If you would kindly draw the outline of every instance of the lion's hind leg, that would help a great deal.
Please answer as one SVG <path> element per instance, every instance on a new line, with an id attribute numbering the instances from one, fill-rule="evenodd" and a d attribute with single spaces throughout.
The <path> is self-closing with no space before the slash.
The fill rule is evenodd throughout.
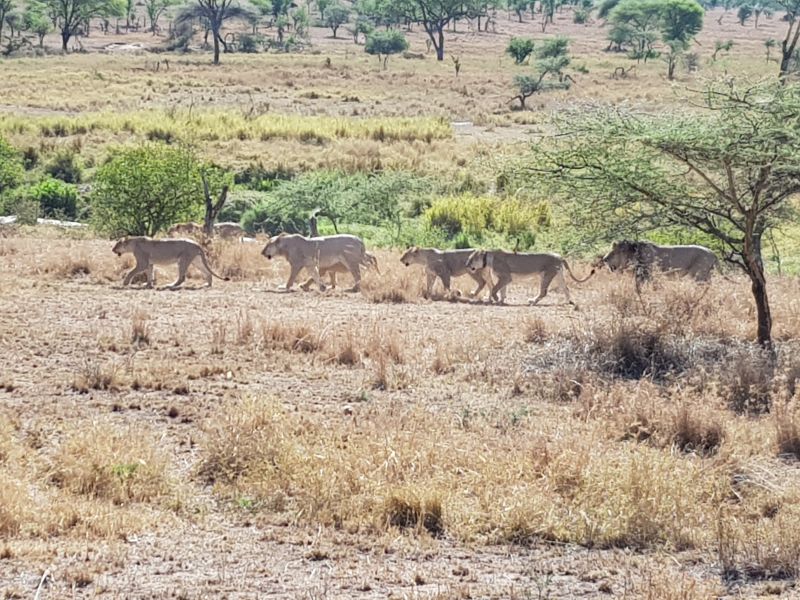
<path id="1" fill-rule="evenodd" d="M 199 253 L 190 263 L 191 265 L 195 266 L 198 270 L 202 272 L 205 277 L 206 281 L 207 287 L 211 287 L 213 279 L 211 271 L 206 266 Z M 188 271 L 188 264 L 187 269 Z"/>
<path id="2" fill-rule="evenodd" d="M 185 257 L 181 257 L 178 262 L 178 276 L 176 280 L 167 287 L 173 290 L 178 288 L 185 281 L 187 270 L 193 259 L 188 259 Z"/>

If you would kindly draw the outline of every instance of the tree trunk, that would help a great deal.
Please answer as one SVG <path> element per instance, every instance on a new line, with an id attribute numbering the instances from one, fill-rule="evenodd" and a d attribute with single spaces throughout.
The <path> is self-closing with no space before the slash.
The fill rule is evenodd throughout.
<path id="1" fill-rule="evenodd" d="M 772 349 L 771 333 L 772 321 L 767 292 L 763 261 L 761 251 L 761 233 L 746 233 L 744 247 L 742 255 L 745 270 L 751 281 L 751 288 L 757 309 L 757 341 L 763 348 Z"/>
<path id="2" fill-rule="evenodd" d="M 212 198 L 207 178 L 204 173 L 202 177 L 204 192 L 205 207 L 204 226 L 204 235 L 209 238 L 213 236 L 213 227 L 216 220 L 226 201 L 229 189 L 227 185 L 224 185 L 216 202 Z"/>
<path id="3" fill-rule="evenodd" d="M 61 33 L 62 45 L 62 49 L 65 53 L 68 52 L 68 42 L 71 37 L 71 33 L 67 29 L 62 29 Z"/>
<path id="4" fill-rule="evenodd" d="M 790 23 L 785 38 L 781 44 L 782 58 L 781 60 L 779 76 L 782 82 L 785 82 L 790 68 L 791 61 L 800 37 L 800 24 L 795 17 Z"/>
<path id="5" fill-rule="evenodd" d="M 435 39 L 434 44 L 436 48 L 437 60 L 442 62 L 444 58 L 444 34 L 443 27 L 440 25 L 437 32 L 438 42 Z"/>
<path id="6" fill-rule="evenodd" d="M 215 28 L 212 28 L 214 50 L 213 65 L 219 65 L 220 59 L 220 44 L 219 27 Z"/>
<path id="7" fill-rule="evenodd" d="M 771 333 L 772 321 L 765 281 L 763 271 L 756 273 L 748 273 L 751 279 L 751 288 L 756 305 L 757 315 L 757 342 L 763 347 L 768 349 L 772 347 Z"/>

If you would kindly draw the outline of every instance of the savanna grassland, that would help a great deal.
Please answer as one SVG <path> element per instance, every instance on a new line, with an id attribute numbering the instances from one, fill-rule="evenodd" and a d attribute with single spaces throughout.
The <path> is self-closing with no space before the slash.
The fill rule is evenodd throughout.
<path id="1" fill-rule="evenodd" d="M 556 289 L 537 307 L 526 306 L 537 281 L 513 283 L 506 307 L 468 298 L 470 278 L 457 280 L 462 296 L 425 295 L 422 269 L 400 264 L 400 247 L 373 248 L 381 270 L 366 272 L 362 292 L 277 292 L 289 272 L 285 262 L 260 256 L 261 244 L 214 241 L 207 246 L 214 269 L 229 279 L 202 290 L 200 278 L 178 291 L 123 289 L 119 283 L 134 261 L 112 255 L 110 241 L 90 231 L 20 225 L 0 231 L 0 598 L 213 598 L 708 598 L 795 597 L 800 555 L 800 283 L 794 275 L 769 273 L 776 360 L 753 347 L 755 320 L 749 281 L 734 271 L 715 276 L 710 286 L 658 278 L 638 297 L 631 276 L 601 271 L 583 285 L 568 281 L 577 309 L 565 304 Z M 233 170 L 258 169 L 294 176 L 322 168 L 357 173 L 400 170 L 490 195 L 502 165 L 546 129 L 550 112 L 577 101 L 625 102 L 649 110 L 686 110 L 681 91 L 730 71 L 755 77 L 776 66 L 765 61 L 763 40 L 782 37 L 778 16 L 741 27 L 732 12 L 710 11 L 696 45 L 700 68 L 667 82 L 665 62 L 653 59 L 623 80 L 611 78 L 616 67 L 634 64 L 622 54 L 608 53 L 600 21 L 576 26 L 566 8 L 543 35 L 537 22 L 499 18 L 495 33 L 472 33 L 464 22 L 446 39 L 463 66 L 456 78 L 452 62 L 436 63 L 417 30 L 408 35 L 415 58 L 391 57 L 386 72 L 347 37 L 332 40 L 327 29 L 311 28 L 311 46 L 301 53 L 223 54 L 221 67 L 212 67 L 207 51 L 184 54 L 102 51 L 110 42 L 159 46 L 165 39 L 142 33 L 81 38 L 85 53 L 0 60 L 0 134 L 41 166 L 66 151 L 77 157 L 87 182 L 115 148 L 148 140 L 190 143 L 202 157 Z M 547 36 L 568 35 L 574 64 L 585 66 L 570 90 L 531 97 L 526 111 L 511 110 L 511 79 L 519 69 L 503 51 L 511 35 Z M 774 251 L 789 272 L 797 266 L 797 240 L 790 226 L 777 236 Z M 710 63 L 715 40 L 735 39 L 731 52 Z M 579 277 L 591 269 L 586 256 L 569 259 Z M 158 268 L 161 285 L 175 273 Z"/>

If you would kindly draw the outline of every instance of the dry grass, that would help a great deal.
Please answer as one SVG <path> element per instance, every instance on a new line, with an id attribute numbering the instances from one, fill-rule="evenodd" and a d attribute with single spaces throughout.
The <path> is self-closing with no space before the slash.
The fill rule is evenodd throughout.
<path id="1" fill-rule="evenodd" d="M 49 479 L 54 485 L 71 493 L 97 499 L 107 500 L 116 505 L 144 502 L 157 503 L 171 497 L 175 486 L 168 473 L 166 457 L 158 451 L 155 441 L 147 432 L 96 425 L 86 430 L 75 431 L 65 439 L 53 460 L 53 466 Z"/>
<path id="2" fill-rule="evenodd" d="M 595 580 L 614 594 L 636 589 L 636 597 L 700 597 L 716 589 L 714 570 L 719 563 L 729 576 L 778 582 L 795 574 L 800 532 L 796 527 L 800 480 L 792 457 L 797 455 L 795 339 L 778 342 L 778 361 L 765 363 L 746 343 L 752 326 L 745 283 L 717 281 L 703 297 L 695 300 L 683 282 L 664 282 L 639 302 L 619 292 L 630 282 L 604 274 L 574 292 L 585 308 L 577 312 L 556 304 L 533 308 L 524 305 L 528 290 L 512 287 L 509 306 L 418 300 L 423 278 L 385 252 L 381 277 L 369 273 L 364 286 L 386 291 L 401 286 L 415 301 L 401 304 L 369 302 L 368 292 L 265 294 L 285 277 L 285 265 L 265 266 L 251 250 L 242 250 L 242 281 L 175 293 L 119 289 L 104 278 L 122 268 L 104 241 L 69 241 L 55 257 L 83 253 L 93 266 L 89 281 L 48 278 L 42 286 L 35 268 L 45 252 L 25 237 L 7 239 L 17 252 L 0 258 L 12 284 L 0 293 L 0 309 L 13 336 L 3 339 L 16 359 L 5 369 L 0 437 L 0 529 L 20 562 L 31 560 L 30 540 L 113 540 L 145 529 L 160 533 L 156 522 L 207 524 L 181 510 L 187 498 L 211 497 L 213 520 L 284 525 L 287 534 L 320 528 L 349 536 L 341 548 L 400 539 L 409 544 L 469 546 L 480 554 L 500 542 L 536 551 L 553 541 L 611 553 L 627 547 L 628 556 L 650 562 L 653 550 L 684 566 L 688 576 L 645 581 L 621 571 Z M 771 280 L 777 327 L 797 319 L 788 307 L 796 289 L 793 279 Z M 757 398 L 763 391 L 770 413 L 737 412 L 733 397 Z M 87 566 L 88 590 L 107 579 Z M 235 248 L 223 248 L 215 260 L 238 260 Z"/>

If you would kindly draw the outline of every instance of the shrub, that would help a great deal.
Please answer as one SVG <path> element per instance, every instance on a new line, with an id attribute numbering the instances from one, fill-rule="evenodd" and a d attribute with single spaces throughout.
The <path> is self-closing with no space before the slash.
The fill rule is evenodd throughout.
<path id="1" fill-rule="evenodd" d="M 24 172 L 22 159 L 18 152 L 7 142 L 0 136 L 0 194 L 5 192 L 18 186 L 22 183 Z"/>
<path id="2" fill-rule="evenodd" d="M 239 39 L 238 50 L 243 53 L 255 53 L 259 52 L 260 46 L 263 44 L 263 40 L 261 36 L 249 34 L 242 34 Z"/>
<path id="3" fill-rule="evenodd" d="M 246 211 L 242 218 L 243 226 L 249 231 L 263 230 L 270 233 L 276 233 L 284 230 L 291 232 L 308 232 L 307 221 L 312 211 L 319 209 L 319 214 L 339 223 L 356 223 L 375 226 L 391 225 L 397 235 L 404 218 L 412 211 L 411 200 L 429 191 L 432 183 L 428 179 L 402 172 L 391 172 L 379 174 L 346 174 L 336 171 L 318 171 L 304 174 L 291 181 L 276 183 L 274 188 L 254 206 Z"/>
<path id="4" fill-rule="evenodd" d="M 576 8 L 573 14 L 573 22 L 576 24 L 584 24 L 588 22 L 590 15 L 590 10 L 583 8 Z"/>
<path id="5" fill-rule="evenodd" d="M 515 198 L 500 199 L 466 194 L 464 195 L 436 199 L 423 215 L 423 219 L 427 227 L 443 232 L 450 240 L 464 236 L 480 241 L 488 234 L 494 233 L 517 240 L 517 246 L 524 249 L 533 246 L 537 229 L 548 223 L 549 213 L 546 205 L 528 202 Z"/>
<path id="6" fill-rule="evenodd" d="M 530 38 L 512 37 L 506 50 L 506 52 L 514 58 L 516 64 L 521 64 L 525 62 L 532 53 L 534 49 L 534 40 Z"/>
<path id="7" fill-rule="evenodd" d="M 41 212 L 39 203 L 35 200 L 29 197 L 24 190 L 15 190 L 5 195 L 0 197 L 0 214 L 9 215 L 17 215 L 17 224 L 34 225 Z"/>
<path id="8" fill-rule="evenodd" d="M 368 35 L 366 39 L 365 50 L 369 55 L 377 55 L 380 61 L 383 55 L 383 67 L 386 68 L 386 64 L 390 55 L 396 54 L 404 52 L 408 49 L 409 45 L 401 31 L 394 30 L 379 32 L 373 32 Z"/>
<path id="9" fill-rule="evenodd" d="M 77 184 L 82 182 L 82 169 L 76 162 L 76 158 L 74 153 L 68 150 L 60 151 L 45 167 L 45 172 L 52 177 L 60 180 L 66 183 Z"/>
<path id="10" fill-rule="evenodd" d="M 98 231 L 112 235 L 153 235 L 176 222 L 198 218 L 203 196 L 198 163 L 194 154 L 186 148 L 149 143 L 138 147 L 121 151 L 97 171 L 91 197 L 92 219 Z"/>
<path id="11" fill-rule="evenodd" d="M 225 204 L 217 219 L 220 222 L 241 222 L 245 212 L 255 206 L 265 198 L 266 194 L 247 190 L 236 190 L 229 193 Z"/>
<path id="12" fill-rule="evenodd" d="M 75 219 L 77 212 L 77 204 L 78 196 L 76 187 L 61 180 L 48 177 L 31 187 L 28 193 L 31 198 L 37 202 L 40 207 L 42 215 L 46 217 Z"/>

